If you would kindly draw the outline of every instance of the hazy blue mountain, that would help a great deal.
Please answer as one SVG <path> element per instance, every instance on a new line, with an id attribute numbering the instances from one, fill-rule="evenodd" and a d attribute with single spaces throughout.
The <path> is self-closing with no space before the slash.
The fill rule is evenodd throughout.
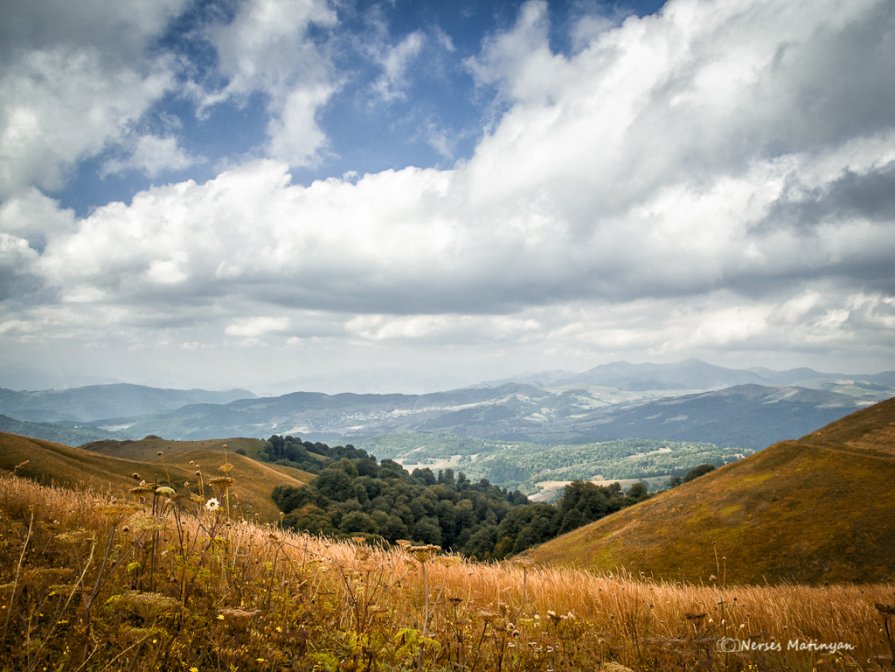
<path id="1" fill-rule="evenodd" d="M 830 390 L 852 395 L 867 401 L 876 401 L 888 398 L 895 389 L 895 372 L 872 374 L 851 374 L 819 372 L 808 367 L 781 371 L 758 367 L 747 369 L 732 369 L 709 364 L 697 359 L 688 359 L 680 362 L 663 364 L 645 363 L 636 364 L 622 361 L 601 365 L 580 373 L 574 373 L 553 371 L 527 374 L 518 380 L 547 387 L 595 386 L 635 392 L 658 391 L 704 391 L 748 384 L 771 386 L 795 386 Z"/>
<path id="2" fill-rule="evenodd" d="M 749 371 L 729 369 L 717 366 L 695 359 L 688 359 L 681 362 L 664 364 L 616 362 L 595 367 L 585 372 L 557 380 L 555 384 L 566 385 L 594 385 L 629 390 L 700 390 L 752 383 L 762 383 L 761 376 Z"/>
<path id="3" fill-rule="evenodd" d="M 96 423 L 100 427 L 123 432 L 132 437 L 139 437 L 149 433 L 161 434 L 169 438 L 195 439 L 237 435 L 266 438 L 272 434 L 287 434 L 329 438 L 350 435 L 368 435 L 411 431 L 442 415 L 474 409 L 513 408 L 512 418 L 520 417 L 520 408 L 532 411 L 541 407 L 540 400 L 549 400 L 556 395 L 537 387 L 517 384 L 509 384 L 495 388 L 471 388 L 420 395 L 394 394 L 357 394 L 347 393 L 332 395 L 320 393 L 298 392 L 280 396 L 240 400 L 227 404 L 193 404 L 167 413 L 134 418 L 115 418 Z"/>
<path id="4" fill-rule="evenodd" d="M 123 438 L 139 438 L 152 433 L 176 440 L 241 436 L 266 438 L 273 434 L 290 434 L 313 440 L 336 442 L 395 434 L 419 433 L 557 445 L 631 438 L 708 442 L 722 446 L 760 448 L 783 439 L 799 437 L 864 405 L 895 395 L 895 373 L 853 376 L 802 369 L 780 372 L 767 369 L 734 370 L 691 359 L 673 364 L 606 364 L 577 375 L 560 372 L 526 376 L 527 382 L 509 382 L 427 394 L 329 394 L 301 392 L 259 398 L 246 391 L 168 390 L 121 384 L 93 386 L 60 391 L 16 392 L 0 388 L 0 413 L 22 421 L 65 423 L 64 431 L 85 430 L 85 426 Z M 49 438 L 46 427 L 37 436 Z"/>
<path id="5" fill-rule="evenodd" d="M 860 407 L 851 396 L 824 391 L 795 387 L 771 387 L 748 384 L 718 390 L 652 401 L 578 422 L 576 426 L 582 440 L 606 440 L 632 437 L 692 441 L 704 441 L 720 445 L 759 449 L 785 439 L 795 439 L 844 416 Z"/>
<path id="6" fill-rule="evenodd" d="M 95 423 L 99 428 L 136 438 L 155 433 L 175 440 L 235 436 L 266 438 L 272 434 L 297 435 L 307 439 L 337 442 L 360 438 L 415 432 L 549 444 L 590 442 L 623 438 L 648 438 L 709 442 L 724 446 L 759 448 L 786 438 L 796 437 L 853 411 L 861 404 L 849 396 L 826 391 L 792 387 L 778 388 L 750 384 L 701 393 L 642 402 L 605 406 L 582 390 L 551 391 L 529 385 L 509 384 L 491 388 L 473 388 L 426 395 L 399 395 L 295 393 L 278 397 L 239 400 L 228 404 L 197 404 L 150 416 L 113 419 Z"/>
<path id="7" fill-rule="evenodd" d="M 0 415 L 0 432 L 16 434 L 75 446 L 98 440 L 120 438 L 117 434 L 94 427 L 75 425 L 63 423 L 56 424 L 32 422 L 14 419 L 4 415 Z"/>
<path id="8" fill-rule="evenodd" d="M 128 384 L 111 384 L 107 385 L 95 385 L 61 390 L 17 391 L 0 388 L 0 414 L 5 414 L 19 419 L 40 422 L 88 422 L 107 418 L 151 414 L 173 410 L 188 404 L 203 403 L 225 404 L 238 399 L 255 397 L 250 391 L 237 389 L 222 391 L 162 389 Z"/>

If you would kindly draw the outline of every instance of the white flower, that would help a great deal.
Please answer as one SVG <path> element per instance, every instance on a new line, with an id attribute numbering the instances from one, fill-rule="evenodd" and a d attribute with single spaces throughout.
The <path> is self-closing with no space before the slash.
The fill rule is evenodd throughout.
<path id="1" fill-rule="evenodd" d="M 205 509 L 209 511 L 214 511 L 220 508 L 220 501 L 216 498 L 210 498 L 205 504 Z"/>

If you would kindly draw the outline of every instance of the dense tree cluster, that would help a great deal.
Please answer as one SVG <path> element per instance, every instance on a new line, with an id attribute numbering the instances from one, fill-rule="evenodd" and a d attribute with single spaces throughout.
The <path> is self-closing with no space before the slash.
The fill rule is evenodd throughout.
<path id="1" fill-rule="evenodd" d="M 715 466 L 711 464 L 701 464 L 688 471 L 682 478 L 679 476 L 673 476 L 669 482 L 669 487 L 676 487 L 684 483 L 689 482 L 714 470 Z"/>
<path id="2" fill-rule="evenodd" d="M 273 436 L 265 453 L 267 458 L 285 462 L 317 473 L 316 478 L 306 487 L 277 486 L 272 493 L 273 499 L 284 513 L 284 524 L 293 529 L 330 535 L 355 535 L 378 536 L 392 543 L 401 538 L 436 545 L 482 559 L 498 559 L 521 551 L 613 512 L 647 497 L 646 487 L 637 483 L 625 494 L 617 483 L 605 488 L 586 482 L 575 482 L 567 486 L 558 504 L 530 503 L 519 491 L 506 491 L 484 479 L 474 482 L 448 469 L 434 473 L 428 468 L 408 472 L 391 459 L 381 461 L 350 445 L 333 447 L 289 437 Z"/>

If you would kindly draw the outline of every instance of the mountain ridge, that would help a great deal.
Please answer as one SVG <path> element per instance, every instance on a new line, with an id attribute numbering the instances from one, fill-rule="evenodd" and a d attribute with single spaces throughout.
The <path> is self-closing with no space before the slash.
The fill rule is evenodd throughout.
<path id="1" fill-rule="evenodd" d="M 198 389 L 183 389 L 157 388 L 126 383 L 115 383 L 56 390 L 18 391 L 0 387 L 0 413 L 22 420 L 41 422 L 88 422 L 110 418 L 174 410 L 190 403 L 204 402 L 229 403 L 238 399 L 255 397 L 252 392 L 238 388 L 224 391 L 213 391 Z"/>

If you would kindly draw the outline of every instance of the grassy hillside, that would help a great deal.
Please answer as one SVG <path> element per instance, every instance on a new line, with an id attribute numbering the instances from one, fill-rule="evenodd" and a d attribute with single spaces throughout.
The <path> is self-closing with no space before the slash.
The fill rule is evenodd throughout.
<path id="1" fill-rule="evenodd" d="M 531 554 L 536 561 L 595 569 L 626 568 L 633 572 L 669 579 L 739 583 L 882 581 L 895 579 L 895 501 L 890 490 L 895 479 L 895 398 L 855 413 L 801 439 L 779 443 L 752 456 L 535 548 Z"/>
<path id="2" fill-rule="evenodd" d="M 140 441 L 105 441 L 87 445 L 90 450 L 0 432 L 0 470 L 12 471 L 19 464 L 16 474 L 47 483 L 87 487 L 105 492 L 124 493 L 137 484 L 132 474 L 139 474 L 141 479 L 181 485 L 186 481 L 190 481 L 192 490 L 197 491 L 199 478 L 195 473 L 197 464 L 203 473 L 203 481 L 222 475 L 217 468 L 225 462 L 224 443 L 228 446 L 225 459 L 235 466 L 230 475 L 237 481 L 239 502 L 245 512 L 257 513 L 263 520 L 276 520 L 280 514 L 270 495 L 276 485 L 302 486 L 312 478 L 311 474 L 287 467 L 263 463 L 233 452 L 241 447 L 249 455 L 259 450 L 263 442 L 251 439 L 214 440 L 191 442 L 175 442 L 151 437 Z M 205 492 L 211 497 L 212 487 Z"/>
<path id="3" fill-rule="evenodd" d="M 882 628 L 884 615 L 874 604 L 893 610 L 893 585 L 781 586 L 736 587 L 678 585 L 519 564 L 475 564 L 422 547 L 404 550 L 290 534 L 272 526 L 227 519 L 221 510 L 174 506 L 148 507 L 92 493 L 45 487 L 0 473 L 0 668 L 14 670 L 350 670 L 426 670 L 430 672 L 566 670 L 609 672 L 684 670 L 795 672 L 889 669 L 892 658 Z M 798 647 L 842 643 L 847 649 L 820 651 Z M 780 650 L 739 647 L 748 641 Z"/>

